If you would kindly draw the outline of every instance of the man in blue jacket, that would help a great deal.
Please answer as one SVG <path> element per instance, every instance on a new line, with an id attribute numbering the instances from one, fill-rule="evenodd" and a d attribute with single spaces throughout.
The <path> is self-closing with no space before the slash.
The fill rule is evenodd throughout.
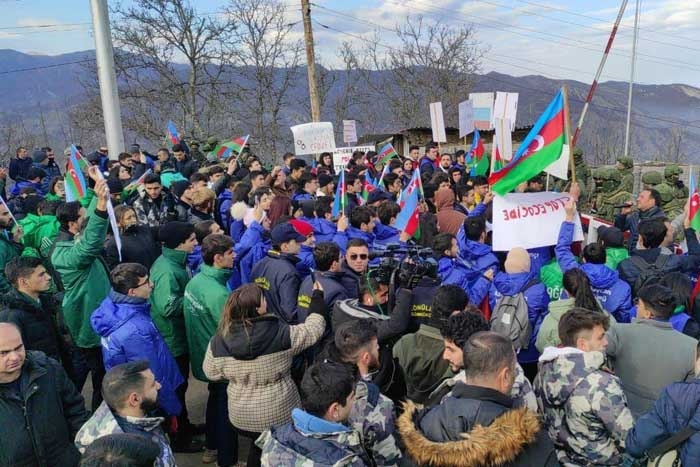
<path id="1" fill-rule="evenodd" d="M 175 391 L 184 381 L 177 364 L 163 338 L 155 326 L 150 315 L 150 305 L 148 301 L 153 287 L 148 270 L 142 265 L 135 263 L 124 263 L 115 267 L 110 274 L 110 280 L 112 287 L 108 296 L 91 316 L 91 326 L 101 336 L 103 358 L 106 371 L 119 364 L 144 360 L 148 360 L 156 380 L 161 386 L 158 398 L 159 405 L 168 416 L 180 415 L 182 408 Z"/>
<path id="2" fill-rule="evenodd" d="M 576 268 L 580 268 L 590 280 L 592 291 L 604 309 L 613 315 L 617 322 L 628 323 L 630 319 L 630 311 L 632 306 L 630 285 L 618 277 L 619 273 L 606 266 L 606 253 L 604 247 L 598 243 L 587 244 L 583 250 L 584 263 L 579 265 L 571 251 L 571 246 L 574 230 L 574 220 L 576 213 L 575 205 L 571 202 L 565 205 L 566 218 L 561 226 L 558 240 L 555 250 L 557 260 L 563 272 Z"/>
<path id="3" fill-rule="evenodd" d="M 455 236 L 448 233 L 442 233 L 435 236 L 433 243 L 433 251 L 438 262 L 438 272 L 442 285 L 453 284 L 458 286 L 467 292 L 471 303 L 479 305 L 488 294 L 494 272 L 493 269 L 489 269 L 475 279 L 469 287 L 470 279 L 474 274 L 465 264 L 459 256 L 460 252 L 458 243 Z"/>
<path id="4" fill-rule="evenodd" d="M 301 280 L 295 264 L 300 261 L 297 256 L 306 237 L 297 232 L 292 224 L 288 222 L 278 224 L 271 230 L 271 237 L 272 249 L 268 251 L 267 256 L 255 264 L 251 272 L 251 281 L 261 287 L 267 302 L 269 309 L 286 322 L 290 324 L 295 324 L 299 322 L 296 315 L 297 301 Z"/>
<path id="5" fill-rule="evenodd" d="M 360 206 L 353 209 L 350 213 L 350 226 L 347 228 L 346 233 L 348 240 L 359 238 L 365 241 L 368 245 L 373 246 L 375 238 L 374 232 L 375 228 L 375 218 L 370 208 L 364 206 Z"/>
<path id="6" fill-rule="evenodd" d="M 457 240 L 461 257 L 471 272 L 469 279 L 469 287 L 471 288 L 480 276 L 484 274 L 488 269 L 493 269 L 495 274 L 498 270 L 498 260 L 489 245 L 485 244 L 486 236 L 486 225 L 484 217 L 469 217 L 465 220 L 463 225 L 457 233 Z"/>
<path id="7" fill-rule="evenodd" d="M 374 229 L 375 237 L 373 246 L 373 250 L 385 250 L 389 245 L 394 244 L 405 246 L 408 236 L 395 227 L 396 219 L 401 210 L 397 203 L 390 201 L 384 201 L 377 209 L 377 216 L 380 222 L 375 224 Z"/>
<path id="8" fill-rule="evenodd" d="M 338 245 L 332 242 L 320 242 L 313 249 L 313 256 L 316 267 L 315 273 L 306 277 L 301 284 L 299 291 L 297 306 L 297 317 L 299 321 L 303 321 L 307 315 L 313 292 L 313 286 L 315 281 L 319 282 L 323 288 L 325 301 L 327 310 L 331 310 L 335 302 L 349 298 L 345 287 L 341 281 L 343 276 L 341 266 L 342 262 L 341 251 Z"/>

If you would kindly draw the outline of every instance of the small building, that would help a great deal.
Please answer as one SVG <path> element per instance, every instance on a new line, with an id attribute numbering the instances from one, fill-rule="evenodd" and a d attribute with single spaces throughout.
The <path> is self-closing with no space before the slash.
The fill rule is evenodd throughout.
<path id="1" fill-rule="evenodd" d="M 395 131 L 394 133 L 373 134 L 368 134 L 360 137 L 357 145 L 375 144 L 380 143 L 391 142 L 400 156 L 405 157 L 409 154 L 409 146 L 414 145 L 420 146 L 422 154 L 426 144 L 432 141 L 432 129 L 429 127 L 419 127 Z M 440 143 L 440 148 L 443 153 L 449 153 L 454 154 L 458 149 L 463 149 L 468 151 L 471 146 L 473 138 L 473 134 L 468 135 L 466 138 L 459 138 L 459 128 L 447 127 L 445 129 L 447 143 Z M 532 126 L 517 127 L 512 134 L 513 142 L 513 151 L 515 151 L 532 128 Z M 494 130 L 480 130 L 480 135 L 484 142 L 485 151 L 490 154 L 494 134 Z"/>

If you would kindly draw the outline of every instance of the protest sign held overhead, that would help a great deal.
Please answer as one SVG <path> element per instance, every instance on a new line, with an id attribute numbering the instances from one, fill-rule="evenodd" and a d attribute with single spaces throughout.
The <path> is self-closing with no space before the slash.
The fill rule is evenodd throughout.
<path id="1" fill-rule="evenodd" d="M 483 130 L 489 130 L 493 128 L 491 124 L 494 104 L 494 95 L 492 91 L 487 93 L 469 93 L 469 100 L 473 102 L 474 114 L 474 125 L 476 129 Z"/>
<path id="2" fill-rule="evenodd" d="M 442 143 L 447 142 L 442 106 L 442 102 L 437 102 L 433 103 L 430 103 L 430 113 L 432 132 L 432 137 L 434 142 Z"/>
<path id="3" fill-rule="evenodd" d="M 469 134 L 474 131 L 474 108 L 472 100 L 468 100 L 459 103 L 458 107 L 459 119 L 459 137 L 461 138 L 465 137 Z"/>
<path id="4" fill-rule="evenodd" d="M 571 196 L 567 193 L 541 192 L 539 193 L 511 193 L 504 196 L 495 196 L 493 203 L 493 250 L 498 251 L 508 251 L 516 246 L 528 249 L 556 245 L 560 227 L 566 216 L 564 206 Z M 573 241 L 582 241 L 584 238 L 580 218 L 576 216 L 574 236 Z"/>
<path id="5" fill-rule="evenodd" d="M 350 143 L 357 142 L 357 137 L 356 120 L 343 120 L 343 143 Z"/>
<path id="6" fill-rule="evenodd" d="M 334 152 L 336 148 L 332 122 L 313 122 L 290 127 L 294 138 L 294 149 L 296 155 L 301 155 L 318 154 L 324 152 Z"/>
<path id="7" fill-rule="evenodd" d="M 496 119 L 506 119 L 510 121 L 510 130 L 511 132 L 515 130 L 515 125 L 517 113 L 518 93 L 498 92 L 497 91 L 494 105 L 494 109 L 492 115 L 492 126 L 495 127 Z"/>
<path id="8" fill-rule="evenodd" d="M 333 152 L 333 165 L 336 172 L 339 172 L 345 169 L 352 156 L 355 151 L 359 151 L 365 153 L 369 151 L 375 151 L 375 145 L 364 145 L 362 146 L 356 146 L 344 147 L 336 148 Z"/>

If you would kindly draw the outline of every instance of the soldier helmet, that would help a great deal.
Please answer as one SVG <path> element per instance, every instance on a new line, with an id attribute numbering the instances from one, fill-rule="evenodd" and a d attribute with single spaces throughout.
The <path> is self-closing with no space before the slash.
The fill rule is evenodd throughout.
<path id="1" fill-rule="evenodd" d="M 660 184 L 654 187 L 660 193 L 662 203 L 665 204 L 670 202 L 674 199 L 675 195 L 674 191 L 669 185 L 665 184 Z"/>
<path id="2" fill-rule="evenodd" d="M 189 143 L 189 146 L 192 148 L 199 148 L 200 144 L 199 141 L 195 140 L 191 140 Z"/>
<path id="3" fill-rule="evenodd" d="M 603 178 L 602 171 L 606 169 L 600 167 L 596 167 L 596 168 L 591 169 L 590 173 L 593 178 L 594 179 L 598 180 Z"/>
<path id="4" fill-rule="evenodd" d="M 664 177 L 668 179 L 669 178 L 671 178 L 675 176 L 680 176 L 683 172 L 683 171 L 679 166 L 675 164 L 670 164 L 672 165 L 667 165 L 664 170 Z"/>
<path id="5" fill-rule="evenodd" d="M 629 169 L 633 168 L 634 163 L 632 158 L 628 157 L 618 157 L 617 162 L 621 164 L 625 169 Z"/>
<path id="6" fill-rule="evenodd" d="M 613 168 L 602 168 L 601 171 L 601 178 L 607 181 L 621 182 L 621 176 L 618 170 Z"/>
<path id="7" fill-rule="evenodd" d="M 663 178 L 660 172 L 654 171 L 650 171 L 642 174 L 642 183 L 646 185 L 650 185 L 654 186 L 663 183 Z"/>

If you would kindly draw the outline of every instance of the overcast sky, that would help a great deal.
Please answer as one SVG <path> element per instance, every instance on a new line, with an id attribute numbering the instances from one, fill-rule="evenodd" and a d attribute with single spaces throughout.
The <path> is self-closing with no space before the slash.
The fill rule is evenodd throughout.
<path id="1" fill-rule="evenodd" d="M 552 78 L 567 78 L 590 82 L 593 78 L 621 1 L 613 0 L 315 0 L 312 13 L 317 51 L 325 63 L 337 63 L 334 58 L 340 42 L 348 40 L 360 44 L 381 27 L 382 43 L 390 46 L 396 43 L 392 28 L 409 13 L 423 15 L 426 20 L 458 25 L 471 24 L 476 28 L 476 39 L 490 50 L 482 62 L 482 72 L 497 71 L 514 75 L 540 74 Z M 649 84 L 683 83 L 700 86 L 700 0 L 643 0 L 638 51 L 637 81 Z M 0 0 L 0 48 L 53 55 L 94 48 L 88 0 Z M 601 80 L 629 80 L 629 73 L 635 0 L 630 1 Z M 214 14 L 226 4 L 223 0 L 195 0 L 194 4 L 202 14 Z M 301 19 L 300 1 L 284 0 L 291 23 Z M 302 24 L 294 25 L 294 34 L 302 37 Z"/>

